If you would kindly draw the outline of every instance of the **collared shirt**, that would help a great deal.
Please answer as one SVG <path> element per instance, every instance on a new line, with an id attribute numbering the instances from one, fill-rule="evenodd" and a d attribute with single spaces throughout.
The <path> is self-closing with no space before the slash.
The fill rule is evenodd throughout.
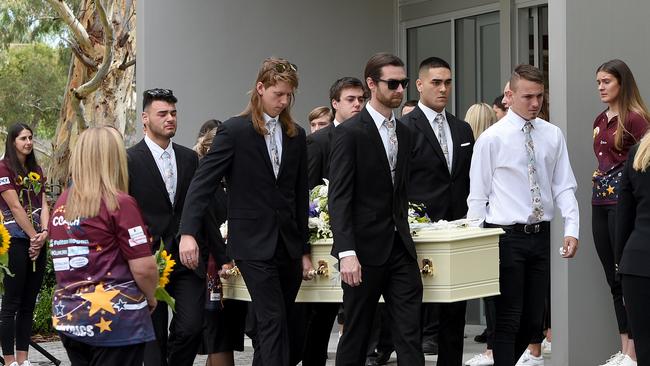
<path id="1" fill-rule="evenodd" d="M 504 225 L 532 223 L 530 219 L 533 210 L 528 175 L 528 159 L 525 144 L 525 137 L 522 129 L 526 121 L 510 109 L 505 117 L 481 134 L 474 147 L 470 171 L 470 193 L 468 197 L 468 218 L 477 218 L 493 224 Z M 547 121 L 538 118 L 532 121 L 533 128 L 531 134 L 534 144 L 537 178 L 540 189 L 544 214 L 542 221 L 553 220 L 554 204 L 558 207 L 564 220 L 564 235 L 578 238 L 579 230 L 579 214 L 578 205 L 575 195 L 577 184 L 571 168 L 565 140 L 561 130 Z"/>
<path id="2" fill-rule="evenodd" d="M 388 160 L 390 159 L 389 154 L 389 145 L 388 128 L 383 124 L 386 118 L 372 107 L 370 103 L 366 103 L 366 108 L 373 120 L 377 128 L 381 138 L 386 154 Z M 391 115 L 389 120 L 396 123 L 394 114 L 391 110 Z"/>
<path id="3" fill-rule="evenodd" d="M 170 160 L 172 168 L 173 173 L 171 179 L 172 193 L 169 194 L 170 203 L 174 204 L 175 195 L 177 187 L 177 165 L 174 151 L 172 142 L 170 139 L 168 146 L 164 149 L 161 147 L 145 134 L 144 140 L 146 144 L 151 152 L 162 178 L 164 183 L 165 179 L 165 174 L 166 169 L 165 164 L 165 160 L 162 155 L 166 152 L 170 155 Z"/>
<path id="4" fill-rule="evenodd" d="M 388 136 L 388 130 L 386 126 L 384 126 L 384 121 L 386 118 L 373 108 L 369 102 L 365 106 L 373 120 L 378 130 L 388 159 L 389 159 L 388 152 L 388 143 L 389 145 Z M 355 250 L 349 250 L 347 251 L 343 251 L 339 253 L 339 259 L 349 256 L 353 256 L 357 254 Z M 390 120 L 396 122 L 395 117 L 393 112 L 391 112 Z"/>
<path id="5" fill-rule="evenodd" d="M 275 136 L 272 137 L 275 138 L 278 156 L 278 159 L 281 165 L 282 157 L 282 125 L 279 119 L 279 116 L 271 117 L 267 114 L 263 112 L 263 116 L 266 123 L 268 123 L 269 120 L 274 119 L 276 120 L 277 126 L 275 130 Z M 271 150 L 271 136 L 268 134 L 264 136 L 267 147 L 268 154 L 270 159 L 272 159 Z"/>
<path id="6" fill-rule="evenodd" d="M 452 166 L 453 158 L 453 142 L 450 127 L 448 122 L 446 118 L 446 112 L 444 108 L 440 113 L 426 106 L 422 102 L 418 102 L 418 107 L 422 110 L 430 124 L 437 139 L 440 143 L 440 138 L 438 128 L 438 123 L 434 120 L 439 114 L 443 116 L 443 121 L 442 125 L 444 130 L 448 149 L 449 166 Z"/>
<path id="7" fill-rule="evenodd" d="M 336 127 L 342 122 L 340 122 L 335 119 L 334 118 L 333 123 L 334 127 Z"/>

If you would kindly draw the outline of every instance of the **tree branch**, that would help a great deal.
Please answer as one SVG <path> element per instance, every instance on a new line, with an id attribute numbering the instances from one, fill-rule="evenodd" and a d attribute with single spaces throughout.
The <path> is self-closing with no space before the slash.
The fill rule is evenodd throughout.
<path id="1" fill-rule="evenodd" d="M 136 64 L 136 59 L 131 59 L 130 61 L 122 63 L 118 68 L 123 71 L 132 66 Z"/>
<path id="2" fill-rule="evenodd" d="M 77 43 L 73 40 L 63 39 L 69 45 L 71 50 L 80 61 L 91 70 L 96 70 L 98 66 L 96 61 L 90 58 L 84 54 Z"/>
<path id="3" fill-rule="evenodd" d="M 92 54 L 92 43 L 86 30 L 73 13 L 69 6 L 65 2 L 64 0 L 47 0 L 57 13 L 60 15 L 63 20 L 69 27 L 77 42 L 85 54 Z"/>

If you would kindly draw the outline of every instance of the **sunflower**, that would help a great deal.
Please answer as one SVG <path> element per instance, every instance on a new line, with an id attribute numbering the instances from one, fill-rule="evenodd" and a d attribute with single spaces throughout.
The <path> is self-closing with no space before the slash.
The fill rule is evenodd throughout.
<path id="1" fill-rule="evenodd" d="M 7 253 L 9 249 L 10 243 L 10 235 L 8 231 L 4 225 L 0 224 L 0 255 L 3 255 Z"/>
<path id="2" fill-rule="evenodd" d="M 28 175 L 29 179 L 33 182 L 35 182 L 40 181 L 41 177 L 38 173 L 34 172 L 30 172 Z"/>
<path id="3" fill-rule="evenodd" d="M 164 267 L 160 274 L 159 283 L 159 287 L 164 288 L 169 282 L 169 278 L 174 266 L 175 266 L 176 262 L 171 258 L 171 254 L 167 254 L 166 250 L 162 250 L 160 258 L 164 260 Z"/>

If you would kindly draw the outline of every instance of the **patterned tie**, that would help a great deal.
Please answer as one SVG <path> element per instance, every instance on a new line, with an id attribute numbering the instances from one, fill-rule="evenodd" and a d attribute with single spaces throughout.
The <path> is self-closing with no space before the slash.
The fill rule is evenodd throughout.
<path id="1" fill-rule="evenodd" d="M 384 125 L 388 131 L 388 157 L 392 180 L 394 184 L 394 177 L 396 168 L 396 164 L 398 148 L 398 142 L 396 134 L 395 121 L 393 120 L 384 120 Z"/>
<path id="2" fill-rule="evenodd" d="M 163 177 L 168 194 L 171 202 L 173 203 L 175 195 L 174 188 L 174 177 L 175 175 L 171 159 L 171 155 L 168 151 L 164 151 L 161 157 L 163 164 Z"/>
<path id="3" fill-rule="evenodd" d="M 445 131 L 443 124 L 445 120 L 443 115 L 439 112 L 434 119 L 437 124 L 438 139 L 446 161 L 447 162 L 448 170 L 451 171 L 451 167 L 449 159 L 449 154 L 446 136 Z"/>
<path id="4" fill-rule="evenodd" d="M 272 164 L 275 177 L 277 178 L 279 170 L 280 164 L 280 159 L 276 140 L 275 135 L 276 137 L 277 119 L 271 119 L 266 123 L 269 136 L 269 140 L 270 156 Z"/>
<path id="5" fill-rule="evenodd" d="M 533 211 L 532 212 L 532 218 L 536 220 L 536 222 L 542 221 L 544 213 L 543 205 L 542 204 L 540 188 L 537 179 L 536 164 L 534 150 L 534 143 L 531 136 L 531 130 L 534 128 L 530 120 L 525 122 L 523 129 L 525 137 L 525 142 L 528 159 L 528 175 L 531 194 Z"/>

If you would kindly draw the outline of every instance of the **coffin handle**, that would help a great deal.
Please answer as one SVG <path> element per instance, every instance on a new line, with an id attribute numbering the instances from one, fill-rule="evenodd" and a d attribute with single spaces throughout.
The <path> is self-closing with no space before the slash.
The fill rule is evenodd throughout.
<path id="1" fill-rule="evenodd" d="M 434 276 L 434 266 L 431 260 L 426 258 L 422 260 L 422 266 L 420 270 L 421 274 L 424 276 Z"/>
<path id="2" fill-rule="evenodd" d="M 317 276 L 324 277 L 329 277 L 329 271 L 328 264 L 327 262 L 323 260 L 319 260 L 317 269 L 313 269 L 309 271 L 309 275 L 312 279 L 313 278 Z"/>
<path id="3" fill-rule="evenodd" d="M 234 266 L 234 267 L 225 271 L 226 275 L 229 276 L 234 277 L 239 276 L 242 274 L 237 266 Z"/>

